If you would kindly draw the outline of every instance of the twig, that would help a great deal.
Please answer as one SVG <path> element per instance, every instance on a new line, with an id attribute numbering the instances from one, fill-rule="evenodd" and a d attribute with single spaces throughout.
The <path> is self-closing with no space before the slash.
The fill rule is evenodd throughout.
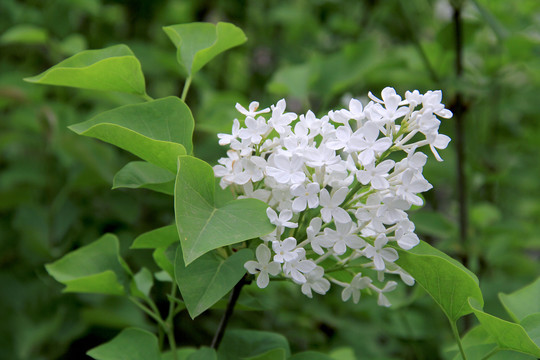
<path id="1" fill-rule="evenodd" d="M 245 276 L 235 285 L 232 291 L 228 302 L 227 307 L 218 327 L 211 344 L 211 348 L 217 349 L 222 339 L 229 320 L 233 313 L 236 303 L 238 299 L 243 286 L 247 283 Z"/>

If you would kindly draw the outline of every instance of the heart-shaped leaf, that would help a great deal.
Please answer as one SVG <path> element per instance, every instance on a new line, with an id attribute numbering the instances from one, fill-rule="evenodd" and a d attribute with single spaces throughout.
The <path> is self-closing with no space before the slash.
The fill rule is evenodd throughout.
<path id="1" fill-rule="evenodd" d="M 475 299 L 469 299 L 469 303 L 474 312 L 475 315 L 485 329 L 497 343 L 499 348 L 521 352 L 537 357 L 540 357 L 540 339 L 536 339 L 539 343 L 535 343 L 524 327 L 519 324 L 510 322 L 496 317 L 482 311 L 481 306 Z M 536 334 L 536 325 L 540 326 L 540 324 L 534 319 L 534 329 L 530 329 Z"/>
<path id="2" fill-rule="evenodd" d="M 290 348 L 287 340 L 283 335 L 271 332 L 247 330 L 228 330 L 225 334 L 218 350 L 218 355 L 220 360 L 234 360 L 248 358 L 252 358 L 256 356 L 264 354 L 271 350 L 277 349 L 281 349 L 285 351 L 286 358 L 290 356 Z"/>
<path id="3" fill-rule="evenodd" d="M 473 312 L 468 303 L 468 297 L 476 299 L 481 304 L 483 304 L 483 299 L 481 291 L 478 285 L 478 280 L 475 275 L 458 262 L 447 255 L 435 249 L 425 242 L 421 241 L 417 246 L 410 250 L 406 251 L 396 247 L 399 254 L 399 259 L 395 262 L 415 278 L 415 279 L 437 303 L 449 319 L 454 322 L 461 317 Z"/>
<path id="4" fill-rule="evenodd" d="M 93 137 L 117 146 L 134 154 L 142 159 L 176 173 L 178 155 L 183 155 L 192 151 L 192 138 L 194 123 L 191 112 L 185 103 L 177 97 L 169 97 L 161 99 L 132 105 L 124 106 L 102 113 L 87 121 L 68 127 L 78 134 Z"/>
<path id="5" fill-rule="evenodd" d="M 125 92 L 141 95 L 145 95 L 145 82 L 140 63 L 131 50 L 125 45 L 116 45 L 104 49 L 83 51 L 61 62 L 37 76 L 26 78 L 25 81 L 41 84 L 65 86 L 97 90 Z"/>
<path id="6" fill-rule="evenodd" d="M 113 189 L 120 188 L 144 188 L 170 195 L 174 195 L 174 186 L 175 174 L 151 163 L 140 161 L 133 161 L 124 166 L 121 170 L 118 171 L 113 180 Z"/>
<path id="7" fill-rule="evenodd" d="M 189 76 L 193 75 L 197 72 L 207 63 L 219 54 L 229 49 L 244 43 L 247 39 L 245 35 L 241 29 L 232 24 L 220 22 L 216 25 L 209 23 L 194 23 L 175 25 L 164 27 L 163 29 L 177 48 L 177 60 L 186 70 Z"/>
<path id="8" fill-rule="evenodd" d="M 510 294 L 499 293 L 499 298 L 508 312 L 516 322 L 519 322 L 531 314 L 540 313 L 540 277 L 535 282 Z"/>
<path id="9" fill-rule="evenodd" d="M 160 360 L 161 356 L 159 350 L 158 341 L 155 335 L 147 331 L 136 328 L 127 328 L 110 341 L 104 344 L 90 350 L 87 354 L 97 360 Z"/>
<path id="10" fill-rule="evenodd" d="M 206 162 L 193 157 L 181 155 L 178 159 L 178 171 L 175 188 L 175 211 L 176 221 L 185 263 L 188 265 L 200 256 L 214 249 L 264 235 L 270 233 L 274 228 L 269 221 L 265 211 L 268 205 L 257 199 L 241 199 L 228 202 L 223 205 L 216 203 L 214 175 L 213 170 Z"/>
<path id="11" fill-rule="evenodd" d="M 220 257 L 214 253 L 209 253 L 202 256 L 187 266 L 184 263 L 181 246 L 177 250 L 175 264 L 175 277 L 187 309 L 191 317 L 194 318 L 202 313 L 218 301 L 234 287 L 239 282 L 246 272 L 244 264 L 254 257 L 251 250 L 247 249 L 243 249 L 235 253 L 227 259 Z"/>
<path id="12" fill-rule="evenodd" d="M 134 241 L 130 249 L 149 249 L 166 248 L 170 245 L 179 240 L 178 233 L 175 224 L 155 229 L 140 235 Z"/>
<path id="13" fill-rule="evenodd" d="M 58 281 L 66 285 L 65 292 L 99 293 L 104 294 L 121 295 L 125 293 L 123 284 L 127 283 L 128 279 L 126 271 L 126 266 L 123 261 L 119 256 L 119 243 L 117 237 L 111 234 L 107 234 L 92 243 L 67 254 L 56 262 L 45 265 L 49 274 Z"/>

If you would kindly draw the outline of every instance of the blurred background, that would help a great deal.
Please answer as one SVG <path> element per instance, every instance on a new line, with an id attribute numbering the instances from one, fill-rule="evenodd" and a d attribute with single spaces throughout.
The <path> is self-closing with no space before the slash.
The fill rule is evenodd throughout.
<path id="1" fill-rule="evenodd" d="M 435 187 L 426 194 L 426 206 L 411 215 L 420 237 L 464 263 L 479 276 L 488 312 L 507 319 L 497 297 L 498 292 L 509 293 L 533 281 L 540 273 L 540 117 L 539 112 L 540 74 L 540 2 L 536 0 L 507 1 L 503 0 L 450 1 L 444 0 L 242 0 L 238 1 L 210 0 L 1 0 L 0 9 L 0 359 L 84 359 L 87 350 L 110 339 L 127 325 L 153 329 L 151 321 L 124 298 L 61 293 L 62 286 L 49 277 L 43 266 L 70 251 L 91 242 L 107 231 L 116 233 L 122 241 L 122 253 L 132 268 L 154 267 L 150 253 L 128 249 L 135 236 L 174 221 L 172 198 L 146 190 L 111 190 L 113 174 L 133 158 L 115 147 L 71 133 L 66 126 L 86 120 L 102 111 L 139 100 L 126 95 L 33 85 L 23 82 L 24 77 L 35 75 L 77 52 L 122 43 L 129 45 L 141 62 L 151 97 L 180 95 L 185 77 L 175 60 L 175 48 L 162 30 L 162 26 L 196 21 L 233 23 L 245 31 L 249 42 L 219 56 L 195 76 L 187 101 L 196 120 L 195 154 L 212 164 L 225 153 L 217 142 L 216 133 L 229 132 L 236 113 L 234 104 L 258 100 L 265 107 L 285 97 L 291 111 L 304 112 L 311 108 L 318 115 L 346 106 L 352 96 L 366 103 L 368 90 L 378 95 L 385 86 L 393 86 L 402 96 L 406 90 L 443 90 L 443 101 L 456 115 L 442 124 L 441 131 L 453 139 L 448 148 L 440 152 L 445 161 L 439 164 L 432 156 L 423 174 Z M 294 284 L 274 283 L 262 292 L 252 286 L 244 292 L 243 301 L 263 310 L 254 312 L 238 310 L 230 327 L 275 331 L 287 336 L 294 352 L 305 350 L 354 352 L 357 359 L 448 359 L 445 349 L 453 343 L 448 325 L 432 300 L 418 288 L 398 290 L 391 309 L 379 308 L 374 298 L 364 297 L 358 305 L 341 302 L 339 290 L 307 300 Z M 223 310 L 215 309 L 192 321 L 184 312 L 178 317 L 178 341 L 180 346 L 208 346 Z M 160 305 L 167 305 L 158 288 L 153 293 Z M 460 324 L 465 329 L 475 324 L 471 317 Z"/>

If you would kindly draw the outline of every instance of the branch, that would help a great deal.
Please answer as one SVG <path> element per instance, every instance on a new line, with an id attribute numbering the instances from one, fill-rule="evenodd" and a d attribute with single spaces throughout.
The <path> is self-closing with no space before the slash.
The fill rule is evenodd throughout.
<path id="1" fill-rule="evenodd" d="M 222 339 L 229 320 L 233 313 L 236 304 L 243 286 L 247 284 L 245 276 L 235 285 L 232 291 L 228 302 L 227 307 L 218 327 L 211 344 L 211 348 L 218 350 L 217 349 Z"/>

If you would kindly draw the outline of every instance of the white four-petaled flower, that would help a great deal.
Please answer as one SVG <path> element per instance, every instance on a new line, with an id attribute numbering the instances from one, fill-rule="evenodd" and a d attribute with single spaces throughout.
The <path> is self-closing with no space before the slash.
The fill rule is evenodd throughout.
<path id="1" fill-rule="evenodd" d="M 257 261 L 249 260 L 244 266 L 250 274 L 257 274 L 257 284 L 259 288 L 264 288 L 268 285 L 269 281 L 269 274 L 274 276 L 278 275 L 281 270 L 281 267 L 279 263 L 274 261 L 270 261 L 271 257 L 271 253 L 269 248 L 264 244 L 260 244 L 256 250 L 256 255 Z"/>

